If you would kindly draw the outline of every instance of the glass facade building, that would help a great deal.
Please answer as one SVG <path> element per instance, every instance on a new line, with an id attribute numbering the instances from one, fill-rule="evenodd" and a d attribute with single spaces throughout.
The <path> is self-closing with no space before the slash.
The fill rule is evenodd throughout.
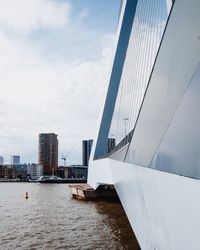
<path id="1" fill-rule="evenodd" d="M 82 143 L 82 165 L 84 166 L 88 166 L 90 156 L 93 142 L 93 140 L 83 140 Z"/>
<path id="2" fill-rule="evenodd" d="M 19 165 L 20 163 L 20 156 L 14 155 L 12 156 L 11 157 L 11 165 Z"/>

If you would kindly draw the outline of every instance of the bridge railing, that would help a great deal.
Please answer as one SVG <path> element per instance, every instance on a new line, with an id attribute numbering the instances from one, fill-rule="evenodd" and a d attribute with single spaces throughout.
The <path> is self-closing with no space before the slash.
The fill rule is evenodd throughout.
<path id="1" fill-rule="evenodd" d="M 114 146 L 112 150 L 101 156 L 93 158 L 95 159 L 93 160 L 96 160 L 110 157 L 110 156 L 118 151 L 126 145 L 131 142 L 131 141 L 133 134 L 134 130 L 133 130 L 127 134 L 116 146 Z"/>

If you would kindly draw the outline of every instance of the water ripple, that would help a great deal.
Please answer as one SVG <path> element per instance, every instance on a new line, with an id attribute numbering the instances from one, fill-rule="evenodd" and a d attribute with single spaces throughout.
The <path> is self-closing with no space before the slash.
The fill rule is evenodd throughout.
<path id="1" fill-rule="evenodd" d="M 139 249 L 136 242 L 132 231 L 122 209 L 120 204 L 104 202 L 80 202 L 70 198 L 69 189 L 64 185 L 44 185 L 32 183 L 0 183 L 0 199 L 1 203 L 0 208 L 1 221 L 0 226 L 0 249 L 7 250 L 17 249 L 22 250 L 35 250 L 39 249 L 50 250 L 58 249 L 77 250 L 104 250 L 110 249 L 112 250 Z M 29 199 L 24 199 L 24 192 L 29 191 Z"/>

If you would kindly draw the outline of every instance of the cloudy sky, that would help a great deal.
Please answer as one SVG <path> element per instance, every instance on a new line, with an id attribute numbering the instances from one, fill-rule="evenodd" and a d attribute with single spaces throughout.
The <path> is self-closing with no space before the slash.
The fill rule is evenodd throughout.
<path id="1" fill-rule="evenodd" d="M 43 132 L 47 133 L 53 132 L 58 134 L 59 142 L 59 153 L 66 153 L 73 146 L 72 150 L 67 163 L 81 163 L 81 140 L 94 138 L 101 103 L 106 91 L 110 63 L 119 10 L 119 0 L 0 0 L 0 153 L 4 158 L 6 163 L 10 162 L 10 155 L 21 155 L 21 162 L 37 162 L 38 134 Z"/>

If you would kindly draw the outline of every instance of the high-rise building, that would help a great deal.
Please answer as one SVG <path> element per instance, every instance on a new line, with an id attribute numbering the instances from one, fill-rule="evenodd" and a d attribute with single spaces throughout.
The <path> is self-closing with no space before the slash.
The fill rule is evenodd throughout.
<path id="1" fill-rule="evenodd" d="M 112 151 L 116 144 L 116 142 L 115 138 L 108 138 L 107 145 L 107 153 L 110 153 Z"/>
<path id="2" fill-rule="evenodd" d="M 12 156 L 11 157 L 11 165 L 20 165 L 20 156 L 14 155 Z"/>
<path id="3" fill-rule="evenodd" d="M 93 142 L 93 140 L 83 140 L 82 143 L 82 165 L 84 166 L 88 166 L 89 160 L 90 155 Z"/>
<path id="4" fill-rule="evenodd" d="M 58 164 L 58 142 L 57 135 L 53 133 L 43 133 L 39 134 L 39 143 L 38 162 L 39 164 L 43 165 L 43 174 L 46 175 L 54 175 L 57 170 Z"/>
<path id="5" fill-rule="evenodd" d="M 0 165 L 4 165 L 4 159 L 1 155 L 0 158 Z"/>

